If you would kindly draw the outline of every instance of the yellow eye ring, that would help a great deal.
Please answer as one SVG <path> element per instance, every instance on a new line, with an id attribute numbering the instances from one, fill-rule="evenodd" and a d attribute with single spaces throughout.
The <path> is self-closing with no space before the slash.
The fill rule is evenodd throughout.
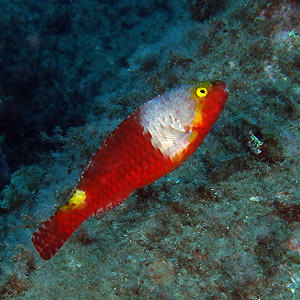
<path id="1" fill-rule="evenodd" d="M 199 87 L 198 89 L 197 87 L 196 94 L 199 98 L 204 98 L 208 93 L 207 89 L 203 87 Z"/>

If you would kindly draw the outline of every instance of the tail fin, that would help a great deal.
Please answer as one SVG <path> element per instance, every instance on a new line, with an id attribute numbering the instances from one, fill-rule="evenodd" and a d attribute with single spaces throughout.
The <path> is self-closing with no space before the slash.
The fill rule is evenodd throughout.
<path id="1" fill-rule="evenodd" d="M 31 239 L 35 248 L 43 260 L 50 260 L 62 246 L 66 241 L 79 226 L 88 216 L 84 214 L 81 210 L 75 209 L 71 211 L 60 210 L 48 220 L 40 227 L 38 231 L 33 234 Z"/>

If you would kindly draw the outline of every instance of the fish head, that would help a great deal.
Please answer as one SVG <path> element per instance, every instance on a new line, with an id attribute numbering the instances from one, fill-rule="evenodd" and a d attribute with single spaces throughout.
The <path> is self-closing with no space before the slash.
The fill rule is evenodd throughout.
<path id="1" fill-rule="evenodd" d="M 200 128 L 205 128 L 210 129 L 215 122 L 218 118 L 221 113 L 228 98 L 229 93 L 226 87 L 226 83 L 222 81 L 215 81 L 211 82 L 205 81 L 199 81 L 191 84 L 191 95 L 192 99 L 196 102 L 196 111 L 195 115 L 194 126 Z"/>

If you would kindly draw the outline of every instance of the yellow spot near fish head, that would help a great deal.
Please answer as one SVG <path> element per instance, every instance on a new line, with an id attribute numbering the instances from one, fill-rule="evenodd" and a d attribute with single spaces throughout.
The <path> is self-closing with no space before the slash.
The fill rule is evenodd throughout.
<path id="1" fill-rule="evenodd" d="M 193 125 L 193 127 L 200 127 L 201 125 L 203 120 L 201 111 L 202 109 L 202 107 L 197 107 L 195 113 Z"/>
<path id="2" fill-rule="evenodd" d="M 198 132 L 197 131 L 193 131 L 189 139 L 189 143 L 192 143 L 198 136 Z"/>
<path id="3" fill-rule="evenodd" d="M 85 204 L 86 194 L 85 192 L 81 190 L 75 189 L 75 191 L 73 195 L 70 199 L 68 203 L 66 205 L 62 206 L 60 210 L 66 212 L 66 211 L 76 209 L 80 209 L 84 208 Z"/>
<path id="4" fill-rule="evenodd" d="M 202 114 L 202 110 L 204 102 L 203 101 L 204 99 L 208 94 L 210 90 L 211 83 L 210 82 L 202 81 L 197 81 L 199 82 L 192 83 L 191 90 L 191 95 L 192 99 L 196 102 L 195 115 L 193 125 L 193 127 L 199 127 L 201 126 L 203 121 Z M 194 139 L 192 136 L 192 140 Z"/>

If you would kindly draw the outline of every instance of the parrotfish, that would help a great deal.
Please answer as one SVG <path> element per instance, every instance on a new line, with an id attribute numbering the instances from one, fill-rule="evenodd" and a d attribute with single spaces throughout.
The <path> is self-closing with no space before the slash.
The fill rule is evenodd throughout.
<path id="1" fill-rule="evenodd" d="M 224 107 L 228 94 L 225 83 L 221 81 L 207 82 L 202 81 L 172 89 L 143 104 L 117 127 L 96 152 L 84 170 L 76 186 L 65 204 L 32 235 L 32 243 L 43 260 L 50 260 L 78 227 L 88 218 L 105 212 L 121 204 L 132 192 L 153 182 L 171 172 L 188 159 L 195 151 L 202 142 L 218 118 Z"/>

